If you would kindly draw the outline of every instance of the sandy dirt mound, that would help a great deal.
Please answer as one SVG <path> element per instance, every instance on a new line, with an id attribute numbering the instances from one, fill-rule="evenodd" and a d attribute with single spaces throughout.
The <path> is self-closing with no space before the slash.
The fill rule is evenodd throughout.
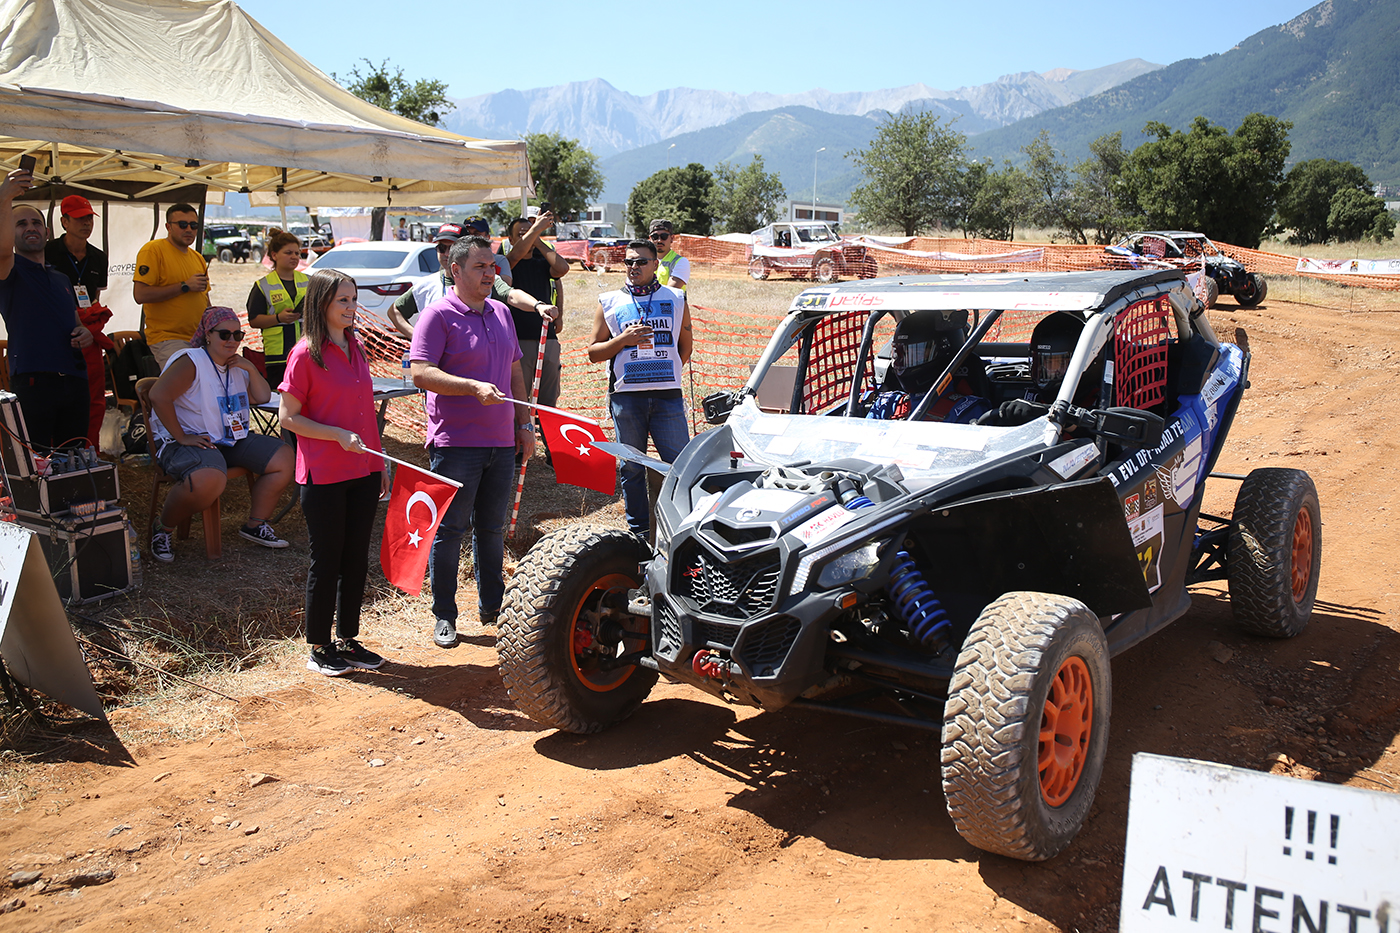
<path id="1" fill-rule="evenodd" d="M 1251 385 L 1218 470 L 1241 473 L 1266 465 L 1306 468 L 1319 487 L 1325 525 L 1321 590 L 1312 623 L 1301 637 L 1283 643 L 1237 633 L 1223 586 L 1200 589 L 1186 618 L 1114 661 L 1113 725 L 1105 776 L 1087 826 L 1063 856 L 1031 865 L 979 852 L 958 838 L 944 809 L 936 735 L 801 712 L 764 713 L 721 705 L 688 688 L 661 684 L 633 720 L 589 739 L 542 730 L 512 710 L 496 671 L 493 632 L 469 633 L 456 651 L 439 651 L 424 636 L 395 646 L 365 638 L 392 658 L 382 670 L 333 681 L 307 674 L 302 685 L 233 705 L 237 727 L 200 741 L 131 747 L 92 745 L 88 762 L 59 757 L 26 775 L 30 795 L 0 816 L 1 884 L 16 878 L 0 902 L 24 902 L 0 922 L 11 931 L 66 929 L 369 930 L 741 930 L 1115 930 L 1132 754 L 1144 750 L 1395 792 L 1400 785 L 1400 633 L 1396 626 L 1397 562 L 1390 510 L 1400 506 L 1396 467 L 1400 315 L 1351 313 L 1274 301 L 1248 312 L 1224 302 L 1211 318 L 1225 340 L 1245 328 L 1254 354 Z M 1236 483 L 1213 482 L 1205 510 L 1229 514 Z M 138 727 L 136 711 L 118 711 L 118 728 Z"/>

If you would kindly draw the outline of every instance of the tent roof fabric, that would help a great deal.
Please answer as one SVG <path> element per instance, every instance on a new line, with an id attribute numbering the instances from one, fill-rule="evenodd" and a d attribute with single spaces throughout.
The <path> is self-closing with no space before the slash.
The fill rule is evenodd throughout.
<path id="1" fill-rule="evenodd" d="M 0 0 L 0 127 L 0 159 L 13 165 L 21 154 L 49 152 L 49 172 L 67 185 L 109 191 L 100 181 L 119 180 L 174 186 L 200 182 L 214 189 L 248 192 L 253 204 L 278 204 L 280 187 L 288 204 L 315 206 L 435 205 L 509 199 L 532 189 L 524 141 L 476 140 L 390 114 L 352 95 L 306 61 L 229 0 Z"/>

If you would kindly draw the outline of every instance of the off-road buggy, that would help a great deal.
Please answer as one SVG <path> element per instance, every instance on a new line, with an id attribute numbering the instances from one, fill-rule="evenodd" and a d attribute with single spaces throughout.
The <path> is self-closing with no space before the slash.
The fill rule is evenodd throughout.
<path id="1" fill-rule="evenodd" d="M 1193 277 L 1203 271 L 1206 277 L 1202 294 L 1206 308 L 1213 307 L 1220 294 L 1231 295 L 1241 307 L 1254 307 L 1263 301 L 1267 294 L 1267 282 L 1262 274 L 1249 272 L 1241 262 L 1225 254 L 1205 234 L 1183 231 L 1150 231 L 1130 234 L 1114 245 L 1105 248 L 1108 268 L 1119 269 L 1179 268 Z"/>
<path id="2" fill-rule="evenodd" d="M 1245 631 L 1280 638 L 1299 634 L 1313 611 L 1321 553 L 1319 501 L 1307 473 L 1290 469 L 1257 469 L 1245 477 L 1212 473 L 1248 379 L 1248 348 L 1219 341 L 1180 271 L 1104 272 L 894 278 L 809 288 L 796 298 L 742 389 L 707 399 L 708 414 L 723 425 L 696 436 L 666 473 L 656 507 L 654 548 L 623 530 L 577 526 L 547 535 L 526 555 L 508 589 L 498 639 L 501 676 L 516 706 L 541 724 L 579 733 L 595 732 L 633 713 L 661 674 L 730 701 L 773 710 L 794 705 L 942 732 L 942 786 L 955 827 L 972 845 L 1023 859 L 1051 858 L 1074 837 L 1089 810 L 1100 777 L 1109 730 L 1111 658 L 1188 611 L 1190 584 L 1227 579 L 1234 616 Z M 872 350 L 897 319 L 930 316 L 959 338 L 937 381 L 903 421 L 867 418 Z M 1039 325 L 1049 319 L 1075 327 L 1057 391 L 1018 424 L 967 424 L 923 420 L 956 385 L 972 385 L 997 418 L 1035 392 Z M 1231 518 L 1201 512 L 1204 485 L 1211 476 L 1240 482 Z M 759 408 L 758 387 L 786 364 L 796 368 L 786 412 Z"/>
<path id="3" fill-rule="evenodd" d="M 873 278 L 878 274 L 876 260 L 867 247 L 839 236 L 831 226 L 823 222 L 773 222 L 753 232 L 747 251 L 749 275 L 756 280 L 765 280 L 776 272 L 824 283 L 834 282 L 842 277 Z"/>

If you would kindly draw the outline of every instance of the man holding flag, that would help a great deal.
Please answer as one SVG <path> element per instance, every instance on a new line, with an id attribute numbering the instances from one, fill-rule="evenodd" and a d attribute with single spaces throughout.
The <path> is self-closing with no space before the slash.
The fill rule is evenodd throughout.
<path id="1" fill-rule="evenodd" d="M 502 573 L 505 527 L 516 450 L 528 459 L 534 451 L 534 434 L 528 409 L 505 403 L 525 396 L 521 355 L 509 308 L 489 297 L 497 272 L 489 239 L 467 235 L 455 241 L 449 254 L 453 287 L 423 310 L 414 325 L 410 356 L 414 385 L 426 391 L 427 432 L 431 471 L 463 484 L 443 515 L 430 551 L 428 571 L 433 593 L 434 643 L 447 649 L 457 646 L 457 582 L 462 540 L 471 533 L 480 624 L 494 625 L 504 593 Z"/>

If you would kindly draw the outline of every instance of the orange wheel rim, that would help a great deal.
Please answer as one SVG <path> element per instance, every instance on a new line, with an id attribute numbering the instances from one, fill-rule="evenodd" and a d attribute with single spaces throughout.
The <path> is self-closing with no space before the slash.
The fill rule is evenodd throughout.
<path id="1" fill-rule="evenodd" d="M 1291 579 L 1292 597 L 1295 602 L 1302 602 L 1305 598 L 1309 587 L 1314 546 L 1313 529 L 1310 510 L 1303 506 L 1296 517 L 1293 533 L 1291 559 Z"/>
<path id="2" fill-rule="evenodd" d="M 639 584 L 626 574 L 610 574 L 595 581 L 576 607 L 568 629 L 568 650 L 571 667 L 579 683 L 591 691 L 608 692 L 621 686 L 633 673 L 634 667 L 630 665 L 602 671 L 588 662 L 611 653 L 617 646 L 598 643 L 596 639 L 597 632 L 590 627 L 590 621 L 584 614 L 595 612 L 605 596 L 611 591 L 632 589 Z M 644 633 L 626 632 L 621 641 L 642 640 L 646 637 Z"/>
<path id="3" fill-rule="evenodd" d="M 1093 684 L 1088 667 L 1080 657 L 1069 657 L 1055 674 L 1041 717 L 1038 763 L 1040 786 L 1043 799 L 1049 806 L 1060 806 L 1068 800 L 1076 788 L 1088 756 L 1093 724 Z"/>

